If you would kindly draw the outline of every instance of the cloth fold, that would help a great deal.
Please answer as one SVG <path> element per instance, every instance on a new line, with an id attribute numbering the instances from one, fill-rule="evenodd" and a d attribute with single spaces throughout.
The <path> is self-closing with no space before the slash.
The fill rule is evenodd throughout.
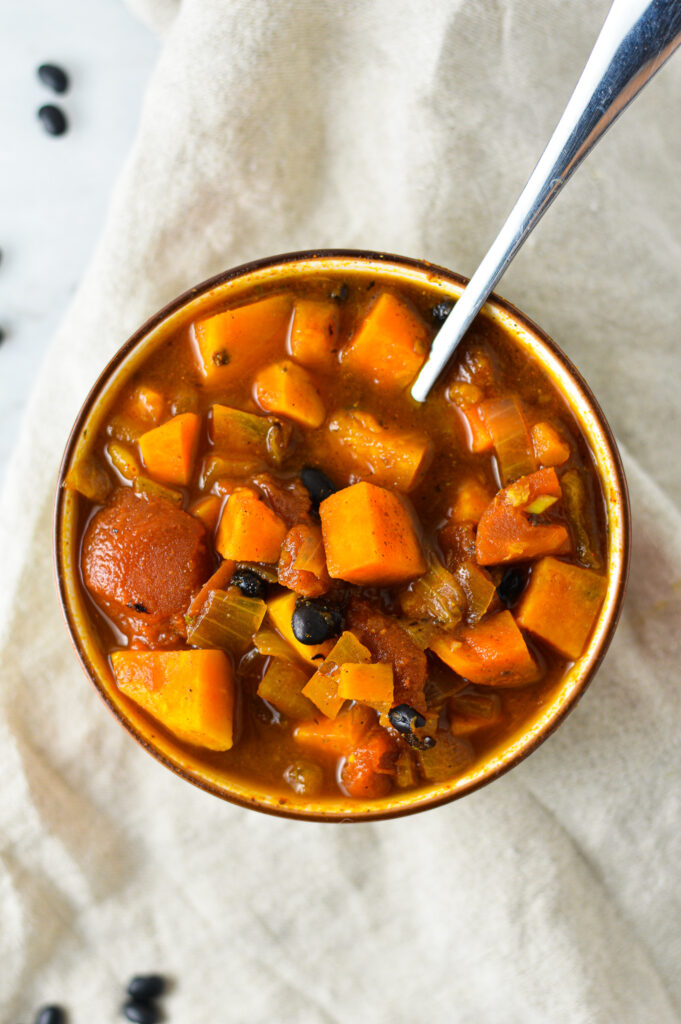
<path id="1" fill-rule="evenodd" d="M 109 715 L 83 676 L 71 649 L 53 591 L 50 541 L 54 483 L 69 427 L 97 372 L 137 325 L 178 292 L 222 269 L 267 254 L 309 247 L 365 247 L 421 256 L 470 274 L 498 229 L 560 114 L 605 14 L 607 3 L 512 0 L 439 0 L 426 6 L 416 0 L 182 0 L 128 0 L 166 37 L 144 104 L 138 137 L 117 185 L 97 252 L 42 368 L 0 501 L 0 744 L 4 782 L 0 812 L 0 1020 L 18 1020 L 41 1002 L 58 1001 L 71 1008 L 73 1020 L 115 1021 L 125 977 L 152 967 L 176 979 L 166 1002 L 169 1020 L 240 1022 L 494 1024 L 678 1021 L 681 1015 L 681 899 L 679 622 L 681 610 L 681 456 L 677 447 L 681 202 L 677 185 L 681 139 L 674 131 L 681 63 L 672 61 L 595 151 L 505 276 L 501 291 L 553 335 L 592 384 L 624 447 L 635 523 L 631 581 L 619 631 L 591 689 L 553 737 L 512 773 L 463 801 L 413 817 L 349 828 L 281 821 L 229 806 L 180 781 L 137 747 Z"/>

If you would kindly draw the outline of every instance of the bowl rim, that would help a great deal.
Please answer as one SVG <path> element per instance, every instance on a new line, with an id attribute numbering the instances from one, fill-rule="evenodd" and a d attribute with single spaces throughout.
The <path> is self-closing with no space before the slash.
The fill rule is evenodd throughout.
<path id="1" fill-rule="evenodd" d="M 604 604 L 598 619 L 606 612 L 609 622 L 581 680 L 548 723 L 506 760 L 460 788 L 412 803 L 406 795 L 403 804 L 386 809 L 357 801 L 358 812 L 311 812 L 291 804 L 264 804 L 255 797 L 246 799 L 194 774 L 155 746 L 120 711 L 103 688 L 83 646 L 68 603 L 61 542 L 64 528 L 64 480 L 84 425 L 106 384 L 135 347 L 169 317 L 197 298 L 238 278 L 246 277 L 254 272 L 305 261 L 330 260 L 382 263 L 423 272 L 463 289 L 469 281 L 465 276 L 423 259 L 361 249 L 321 248 L 273 255 L 250 261 L 221 272 L 184 291 L 152 315 L 118 348 L 99 374 L 84 400 L 69 434 L 60 465 L 54 502 L 53 527 L 53 563 L 60 606 L 71 642 L 82 668 L 100 697 L 119 723 L 154 758 L 183 780 L 231 804 L 289 820 L 335 823 L 353 823 L 394 819 L 439 807 L 479 790 L 514 768 L 539 747 L 558 727 L 577 704 L 591 683 L 608 650 L 621 614 L 628 579 L 631 549 L 631 515 L 628 489 L 621 458 L 612 430 L 592 390 L 570 359 L 543 329 L 513 304 L 495 293 L 490 295 L 484 307 L 495 307 L 544 346 L 576 384 L 588 404 L 588 409 L 602 436 L 607 452 L 608 479 L 620 512 L 621 545 L 618 558 L 609 559 L 619 571 L 619 583 L 610 605 Z M 592 450 L 594 461 L 602 470 L 601 461 Z M 420 790 L 404 792 L 417 797 Z M 563 396 L 574 416 L 573 405 Z"/>

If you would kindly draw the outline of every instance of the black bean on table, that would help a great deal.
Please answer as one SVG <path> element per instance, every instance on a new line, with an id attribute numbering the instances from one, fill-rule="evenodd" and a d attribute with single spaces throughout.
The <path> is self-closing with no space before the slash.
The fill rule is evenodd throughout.
<path id="1" fill-rule="evenodd" d="M 301 471 L 300 478 L 308 492 L 314 509 L 317 510 L 321 502 L 337 491 L 337 487 L 322 471 L 315 467 L 305 466 Z"/>
<path id="2" fill-rule="evenodd" d="M 264 598 L 266 591 L 266 584 L 264 580 L 253 571 L 248 569 L 237 569 L 232 576 L 230 585 L 238 587 L 243 595 L 252 598 Z"/>
<path id="3" fill-rule="evenodd" d="M 497 588 L 498 595 L 505 607 L 510 608 L 514 606 L 521 594 L 525 586 L 527 578 L 527 573 L 525 569 L 517 566 L 511 566 L 505 571 Z"/>
<path id="4" fill-rule="evenodd" d="M 127 993 L 132 999 L 146 1001 L 155 999 L 164 993 L 166 983 L 164 977 L 158 974 L 150 974 L 146 975 L 137 975 L 132 978 L 127 987 Z"/>
<path id="5" fill-rule="evenodd" d="M 47 87 L 58 94 L 62 94 L 67 91 L 69 84 L 69 79 L 67 74 L 64 69 L 57 65 L 49 63 L 46 63 L 39 66 L 37 70 L 37 74 L 40 81 Z"/>
<path id="6" fill-rule="evenodd" d="M 67 121 L 64 112 L 58 107 L 50 103 L 39 108 L 37 115 L 47 133 L 56 136 L 63 134 L 67 129 Z"/>
<path id="7" fill-rule="evenodd" d="M 343 618 L 341 609 L 318 601 L 299 599 L 296 604 L 292 617 L 292 630 L 296 639 L 300 642 L 307 645 L 316 645 L 322 643 L 326 640 L 339 635 L 342 630 Z"/>
<path id="8" fill-rule="evenodd" d="M 66 1017 L 62 1008 L 56 1005 L 48 1005 L 39 1010 L 35 1020 L 35 1024 L 65 1024 Z"/>
<path id="9" fill-rule="evenodd" d="M 136 1024 L 158 1024 L 162 1018 L 161 1012 L 157 1006 L 152 1002 L 130 999 L 122 1006 L 122 1012 L 126 1019 Z"/>

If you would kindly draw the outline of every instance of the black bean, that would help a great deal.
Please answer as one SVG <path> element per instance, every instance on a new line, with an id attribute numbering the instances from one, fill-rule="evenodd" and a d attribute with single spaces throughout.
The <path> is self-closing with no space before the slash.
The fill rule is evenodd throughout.
<path id="1" fill-rule="evenodd" d="M 318 510 L 320 503 L 337 491 L 335 484 L 320 470 L 314 467 L 306 466 L 301 471 L 300 476 L 301 480 L 308 492 L 314 509 Z"/>
<path id="2" fill-rule="evenodd" d="M 43 64 L 38 67 L 37 72 L 38 77 L 44 85 L 58 94 L 62 94 L 67 91 L 69 84 L 69 80 L 67 75 L 63 68 L 53 64 Z"/>
<path id="3" fill-rule="evenodd" d="M 54 105 L 49 104 L 41 107 L 38 111 L 38 117 L 47 133 L 57 136 L 63 134 L 67 129 L 67 121 L 65 115 L 61 109 Z"/>
<path id="4" fill-rule="evenodd" d="M 508 608 L 513 607 L 517 601 L 525 586 L 526 582 L 526 574 L 525 570 L 516 566 L 512 566 L 505 571 L 497 588 L 497 592 L 502 603 Z"/>
<path id="5" fill-rule="evenodd" d="M 248 569 L 237 569 L 234 573 L 229 584 L 239 588 L 243 595 L 252 598 L 263 598 L 266 593 L 266 585 L 264 580 L 259 577 L 256 573 Z"/>
<path id="6" fill-rule="evenodd" d="M 122 1008 L 122 1013 L 127 1019 L 135 1024 L 157 1024 L 162 1020 L 160 1010 L 152 1003 L 145 1002 L 132 999 L 126 1002 Z"/>
<path id="7" fill-rule="evenodd" d="M 405 734 L 404 738 L 409 745 L 414 748 L 420 750 L 425 750 L 430 749 L 436 745 L 437 741 L 434 737 L 426 736 L 422 739 L 419 738 L 413 734 Z"/>
<path id="8" fill-rule="evenodd" d="M 343 622 L 342 614 L 339 608 L 311 600 L 298 599 L 292 617 L 292 628 L 294 635 L 299 642 L 308 645 L 314 645 L 319 644 L 332 637 L 339 635 L 342 630 Z"/>
<path id="9" fill-rule="evenodd" d="M 48 1005 L 39 1010 L 34 1024 L 64 1024 L 66 1018 L 62 1008 L 55 1005 Z"/>
<path id="10" fill-rule="evenodd" d="M 392 708 L 389 712 L 388 716 L 392 726 L 399 732 L 403 734 L 411 734 L 415 728 L 421 728 L 426 725 L 425 718 L 412 707 L 407 704 L 402 704 Z"/>
<path id="11" fill-rule="evenodd" d="M 442 301 L 431 309 L 431 317 L 436 325 L 441 326 L 449 315 L 454 307 L 454 301 Z"/>
<path id="12" fill-rule="evenodd" d="M 349 293 L 349 288 L 347 284 L 343 283 L 338 287 L 334 288 L 330 296 L 331 299 L 338 302 L 344 302 L 348 299 Z"/>
<path id="13" fill-rule="evenodd" d="M 134 976 L 129 983 L 127 987 L 127 993 L 132 999 L 146 1001 L 155 999 L 164 993 L 165 985 L 165 980 L 163 976 L 156 974 Z"/>

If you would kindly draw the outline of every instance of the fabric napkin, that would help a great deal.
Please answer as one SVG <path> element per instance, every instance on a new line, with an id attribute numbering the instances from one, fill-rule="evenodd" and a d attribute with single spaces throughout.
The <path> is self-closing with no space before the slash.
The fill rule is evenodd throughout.
<path id="1" fill-rule="evenodd" d="M 229 806 L 179 780 L 139 749 L 110 716 L 77 665 L 57 606 L 51 561 L 51 515 L 57 467 L 70 425 L 97 372 L 136 326 L 178 292 L 224 268 L 272 253 L 315 247 L 363 247 L 420 256 L 470 274 L 505 217 L 564 107 L 608 7 L 604 0 L 430 0 L 129 0 L 133 10 L 164 34 L 163 50 L 142 107 L 138 136 L 114 193 L 97 252 L 40 372 L 0 504 L 0 741 L 3 787 L 0 809 L 0 1021 L 15 1024 L 47 1000 L 68 1006 L 73 1023 L 116 1021 L 125 978 L 138 971 L 157 969 L 175 979 L 166 1003 L 169 1020 L 192 1024 L 356 1024 L 546 1024 L 669 1024 L 681 1020 L 681 688 L 679 684 L 681 588 L 681 480 L 678 325 L 681 312 L 681 133 L 677 130 L 681 58 L 674 58 L 591 156 L 507 273 L 499 290 L 545 327 L 577 364 L 597 393 L 623 446 L 635 524 L 631 580 L 621 625 L 598 677 L 572 715 L 541 749 L 506 777 L 458 803 L 402 820 L 349 827 L 287 822 Z"/>

